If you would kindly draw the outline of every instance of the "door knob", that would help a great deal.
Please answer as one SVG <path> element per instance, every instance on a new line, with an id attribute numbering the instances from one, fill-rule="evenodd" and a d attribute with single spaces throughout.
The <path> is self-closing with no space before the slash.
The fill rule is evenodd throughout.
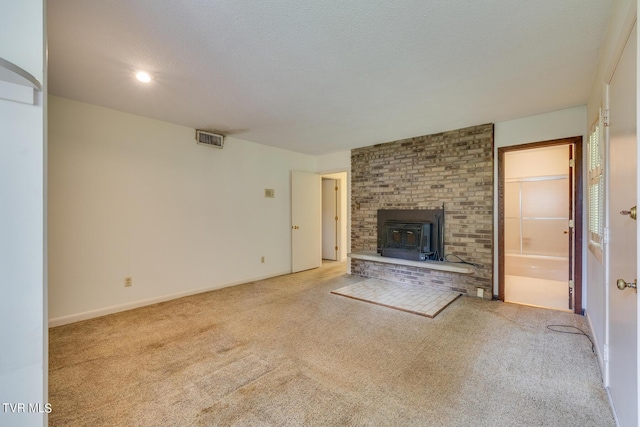
<path id="1" fill-rule="evenodd" d="M 292 226 L 292 229 L 296 229 L 295 230 L 299 229 L 299 226 Z"/>
<path id="2" fill-rule="evenodd" d="M 637 208 L 638 207 L 634 206 L 628 211 L 621 211 L 620 214 L 623 215 L 628 215 L 632 218 L 630 219 L 636 220 L 637 214 Z"/>
<path id="3" fill-rule="evenodd" d="M 617 282 L 617 286 L 619 290 L 623 290 L 628 287 L 633 289 L 637 292 L 637 279 L 634 279 L 633 283 L 629 282 L 627 282 L 623 279 L 618 279 Z"/>

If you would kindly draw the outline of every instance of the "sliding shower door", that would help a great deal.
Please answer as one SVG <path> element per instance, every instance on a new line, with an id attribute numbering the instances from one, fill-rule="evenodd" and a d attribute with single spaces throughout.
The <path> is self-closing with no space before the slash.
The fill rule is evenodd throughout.
<path id="1" fill-rule="evenodd" d="M 573 183 L 570 164 L 571 145 L 560 146 L 510 152 L 505 154 L 504 212 L 505 272 L 505 301 L 569 311 L 573 308 L 573 300 L 571 276 L 572 267 L 571 240 L 573 235 L 572 224 L 573 209 L 571 196 Z"/>

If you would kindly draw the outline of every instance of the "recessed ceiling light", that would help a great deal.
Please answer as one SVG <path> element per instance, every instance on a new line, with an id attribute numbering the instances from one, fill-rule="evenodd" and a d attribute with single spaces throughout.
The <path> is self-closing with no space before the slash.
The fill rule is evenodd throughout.
<path id="1" fill-rule="evenodd" d="M 140 71 L 136 73 L 136 78 L 140 81 L 146 83 L 150 82 L 151 81 L 151 77 L 148 73 L 143 71 Z"/>

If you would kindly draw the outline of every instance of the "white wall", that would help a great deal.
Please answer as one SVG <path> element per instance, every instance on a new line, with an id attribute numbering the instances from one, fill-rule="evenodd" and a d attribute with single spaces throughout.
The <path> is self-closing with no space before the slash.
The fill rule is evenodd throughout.
<path id="1" fill-rule="evenodd" d="M 19 1 L 3 1 L 1 5 L 0 24 L 3 36 L 0 40 L 0 57 L 26 70 L 40 82 L 44 82 L 44 58 L 43 54 L 44 44 L 44 2 L 40 0 L 21 0 Z"/>
<path id="2" fill-rule="evenodd" d="M 323 173 L 342 172 L 351 171 L 351 150 L 344 151 L 330 154 L 317 157 L 317 164 L 318 172 Z"/>
<path id="3" fill-rule="evenodd" d="M 497 148 L 524 144 L 529 143 L 582 135 L 586 137 L 586 106 L 575 107 L 503 122 L 499 122 L 495 124 L 495 153 L 497 157 Z"/>
<path id="4" fill-rule="evenodd" d="M 609 82 L 615 70 L 615 67 L 624 47 L 626 39 L 635 21 L 639 0 L 615 0 L 613 3 L 612 14 L 606 36 L 600 51 L 600 56 L 592 89 L 590 93 L 587 105 L 588 109 L 588 123 L 592 123 L 598 118 L 598 109 L 603 98 L 603 91 L 605 84 Z"/>
<path id="5" fill-rule="evenodd" d="M 494 133 L 494 198 L 495 202 L 494 209 L 494 295 L 498 295 L 498 286 L 499 280 L 498 273 L 498 208 L 498 148 L 576 136 L 583 135 L 583 144 L 586 144 L 587 123 L 586 118 L 586 106 L 579 106 L 571 108 L 532 116 L 514 120 L 496 123 Z M 584 282 L 583 284 L 583 308 L 587 303 Z M 583 249 L 583 260 L 586 253 Z M 582 215 L 587 215 L 585 210 Z M 587 232 L 583 229 L 583 234 Z"/>
<path id="6" fill-rule="evenodd" d="M 44 52 L 44 5 L 42 0 L 23 0 L 2 2 L 0 20 L 3 36 L 0 40 L 0 57 L 22 68 L 42 82 L 45 92 L 37 93 L 35 106 L 0 99 L 0 242 L 0 284 L 2 291 L 0 308 L 0 403 L 43 404 L 47 401 L 47 334 L 46 323 L 45 232 L 44 206 L 45 202 L 45 184 L 44 161 L 46 155 L 45 128 L 45 95 L 46 91 Z M 0 425 L 23 426 L 46 426 L 47 420 L 45 413 L 9 413 L 2 406 L 0 410 Z"/>
<path id="7" fill-rule="evenodd" d="M 49 102 L 49 314 L 52 326 L 201 291 L 291 272 L 290 199 L 290 170 L 316 171 L 316 158 L 228 137 L 222 150 L 196 144 L 193 129 L 51 96 Z M 275 188 L 275 198 L 264 198 L 264 188 Z M 133 277 L 133 287 L 124 287 L 124 277 Z"/>

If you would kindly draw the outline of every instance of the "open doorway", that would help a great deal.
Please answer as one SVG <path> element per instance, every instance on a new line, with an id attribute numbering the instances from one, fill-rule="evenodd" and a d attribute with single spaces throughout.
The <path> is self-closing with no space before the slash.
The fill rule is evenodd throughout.
<path id="1" fill-rule="evenodd" d="M 499 160 L 499 297 L 501 301 L 581 313 L 581 297 L 582 183 L 581 173 L 582 137 L 577 137 L 518 146 L 501 148 L 498 152 Z"/>
<path id="2" fill-rule="evenodd" d="M 337 172 L 339 173 L 322 174 L 322 256 L 323 260 L 337 261 L 346 261 L 348 252 L 347 225 L 348 220 L 347 213 L 348 204 L 347 199 L 347 172 Z"/>

